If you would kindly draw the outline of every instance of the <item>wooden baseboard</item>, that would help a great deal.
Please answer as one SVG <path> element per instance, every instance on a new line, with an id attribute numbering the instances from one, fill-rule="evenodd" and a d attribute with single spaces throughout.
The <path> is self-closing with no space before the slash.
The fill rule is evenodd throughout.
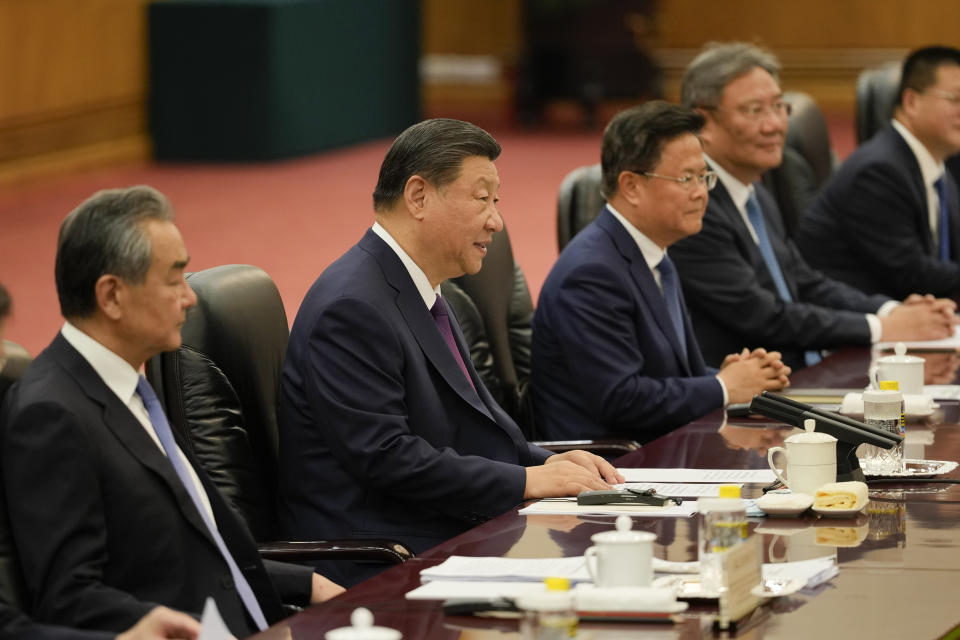
<path id="1" fill-rule="evenodd" d="M 151 156 L 151 145 L 147 135 L 144 133 L 125 137 L 120 139 L 107 141 L 25 157 L 20 157 L 0 162 L 0 185 L 7 185 L 31 181 L 35 179 L 113 164 L 137 162 L 146 162 Z"/>

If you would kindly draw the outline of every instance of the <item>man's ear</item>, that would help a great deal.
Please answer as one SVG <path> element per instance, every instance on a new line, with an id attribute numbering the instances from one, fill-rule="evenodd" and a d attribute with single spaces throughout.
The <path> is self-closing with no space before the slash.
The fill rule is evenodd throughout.
<path id="1" fill-rule="evenodd" d="M 618 176 L 618 194 L 625 200 L 632 205 L 636 206 L 641 204 L 644 197 L 647 178 L 637 173 L 629 171 L 622 171 Z"/>
<path id="2" fill-rule="evenodd" d="M 125 282 L 117 276 L 109 274 L 105 274 L 100 277 L 95 284 L 95 294 L 97 306 L 104 315 L 111 320 L 116 321 L 122 317 L 122 302 L 127 293 L 127 287 Z"/>
<path id="3" fill-rule="evenodd" d="M 713 134 L 719 125 L 715 118 L 713 110 L 697 107 L 696 109 L 704 118 L 704 124 L 697 137 L 699 138 L 702 148 L 712 143 Z"/>
<path id="4" fill-rule="evenodd" d="M 896 108 L 900 110 L 907 115 L 911 115 L 915 112 L 918 98 L 920 94 L 915 90 L 911 88 L 906 88 L 903 92 L 900 104 Z"/>
<path id="5" fill-rule="evenodd" d="M 414 175 L 409 178 L 404 187 L 403 198 L 407 210 L 415 219 L 421 219 L 426 206 L 426 202 L 430 185 L 425 179 L 418 175 Z"/>

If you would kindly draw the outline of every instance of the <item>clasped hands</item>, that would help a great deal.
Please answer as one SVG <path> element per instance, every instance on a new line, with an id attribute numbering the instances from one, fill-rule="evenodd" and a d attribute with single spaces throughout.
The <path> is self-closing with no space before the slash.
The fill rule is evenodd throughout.
<path id="1" fill-rule="evenodd" d="M 792 372 L 791 368 L 783 363 L 780 352 L 774 351 L 769 352 L 762 348 L 751 350 L 744 348 L 742 352 L 726 355 L 717 376 L 726 386 L 729 403 L 738 403 L 749 402 L 754 396 L 764 391 L 779 391 L 789 385 L 789 377 Z"/>
<path id="2" fill-rule="evenodd" d="M 958 320 L 956 303 L 952 299 L 937 298 L 931 295 L 911 294 L 885 317 L 881 319 L 882 333 L 880 338 L 884 341 L 921 340 L 931 340 L 947 338 L 953 335 Z"/>

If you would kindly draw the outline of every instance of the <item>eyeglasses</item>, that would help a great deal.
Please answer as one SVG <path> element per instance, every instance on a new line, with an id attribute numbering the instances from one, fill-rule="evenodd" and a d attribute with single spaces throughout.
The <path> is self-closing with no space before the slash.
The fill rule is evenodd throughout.
<path id="1" fill-rule="evenodd" d="M 778 118 L 788 118 L 792 112 L 792 104 L 782 100 L 777 100 L 767 104 L 755 102 L 737 106 L 735 110 L 744 117 L 755 122 L 760 120 L 764 115 L 768 113 Z M 725 110 L 718 106 L 701 106 L 700 108 L 720 111 Z"/>
<path id="2" fill-rule="evenodd" d="M 953 106 L 960 106 L 960 94 L 948 91 L 937 89 L 931 89 L 926 90 L 925 92 L 930 93 L 947 101 Z"/>
<path id="3" fill-rule="evenodd" d="M 714 171 L 708 171 L 699 175 L 688 175 L 681 177 L 675 177 L 657 174 L 650 172 L 639 172 L 644 176 L 652 178 L 656 178 L 668 180 L 679 183 L 688 191 L 692 189 L 694 185 L 701 186 L 705 186 L 707 190 L 712 190 L 716 184 L 718 176 Z"/>

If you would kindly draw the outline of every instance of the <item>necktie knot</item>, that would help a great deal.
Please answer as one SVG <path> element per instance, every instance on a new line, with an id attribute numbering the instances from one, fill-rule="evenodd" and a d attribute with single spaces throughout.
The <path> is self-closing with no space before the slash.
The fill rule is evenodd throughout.
<path id="1" fill-rule="evenodd" d="M 438 294 L 436 297 L 435 301 L 430 310 L 432 316 L 437 320 L 448 317 L 448 314 L 445 303 L 442 297 Z"/>

